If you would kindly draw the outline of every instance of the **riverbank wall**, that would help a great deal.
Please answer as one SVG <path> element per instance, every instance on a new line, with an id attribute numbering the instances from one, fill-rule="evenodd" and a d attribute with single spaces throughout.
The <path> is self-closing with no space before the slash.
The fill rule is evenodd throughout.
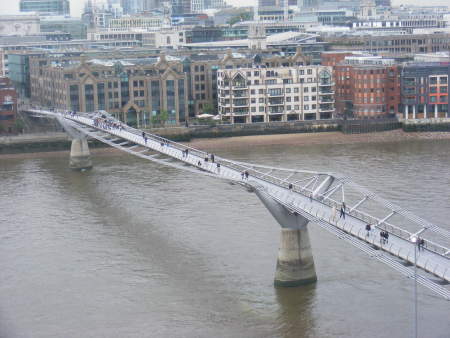
<path id="1" fill-rule="evenodd" d="M 406 132 L 450 132 L 450 118 L 433 118 L 431 119 L 407 120 L 402 121 L 402 129 Z"/>
<path id="2" fill-rule="evenodd" d="M 314 139 L 314 144 L 320 139 L 336 138 L 339 134 L 352 143 L 350 135 L 360 134 L 364 138 L 377 140 L 379 138 L 368 135 L 385 134 L 380 132 L 392 131 L 396 133 L 394 139 L 408 139 L 407 134 L 427 134 L 426 138 L 433 138 L 433 134 L 437 137 L 442 138 L 438 132 L 450 132 L 450 119 L 408 120 L 398 121 L 394 119 L 380 119 L 376 120 L 342 120 L 282 122 L 224 125 L 207 125 L 184 127 L 152 128 L 147 131 L 178 142 L 187 142 L 205 139 L 218 139 L 214 144 L 221 143 L 220 138 L 233 137 L 237 139 L 242 136 L 256 136 L 290 134 L 304 134 L 305 139 Z M 69 137 L 63 132 L 54 132 L 26 134 L 12 136 L 0 136 L 0 154 L 11 154 L 69 150 L 71 143 Z M 108 147 L 97 140 L 90 139 L 89 144 L 90 148 Z M 228 144 L 230 140 L 222 141 Z M 399 133 L 404 133 L 402 137 Z"/>

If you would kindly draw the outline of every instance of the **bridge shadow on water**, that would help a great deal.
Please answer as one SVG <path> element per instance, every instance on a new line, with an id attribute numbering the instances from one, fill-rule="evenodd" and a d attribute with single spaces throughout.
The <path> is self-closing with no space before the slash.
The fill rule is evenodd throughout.
<path id="1" fill-rule="evenodd" d="M 276 319 L 278 332 L 281 337 L 310 337 L 314 336 L 315 321 L 314 318 L 314 306 L 316 301 L 317 283 L 306 285 L 306 286 L 290 288 L 284 288 L 278 287 L 274 290 L 277 302 L 279 306 L 278 315 Z"/>

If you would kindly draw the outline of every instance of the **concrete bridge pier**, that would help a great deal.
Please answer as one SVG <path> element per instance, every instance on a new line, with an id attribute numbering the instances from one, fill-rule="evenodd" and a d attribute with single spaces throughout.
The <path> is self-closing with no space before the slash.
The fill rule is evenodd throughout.
<path id="1" fill-rule="evenodd" d="M 275 286 L 288 287 L 293 287 L 313 283 L 317 281 L 317 277 L 309 238 L 308 230 L 306 225 L 300 229 L 281 228 L 280 244 L 278 254 L 274 284 Z"/>
<path id="2" fill-rule="evenodd" d="M 317 278 L 307 226 L 308 220 L 297 213 L 293 213 L 268 195 L 263 191 L 255 190 L 256 194 L 281 226 L 281 232 L 274 284 L 275 286 L 284 287 L 295 287 L 316 282 Z"/>
<path id="3" fill-rule="evenodd" d="M 72 139 L 70 155 L 70 162 L 69 167 L 74 170 L 83 170 L 92 168 L 92 163 L 89 149 L 86 135 L 82 133 L 71 125 L 69 121 L 60 116 L 55 117 L 63 127 L 66 132 L 70 137 Z"/>
<path id="4" fill-rule="evenodd" d="M 92 163 L 89 149 L 86 137 L 81 138 L 76 138 L 72 139 L 70 155 L 70 168 L 74 170 L 79 170 L 88 169 L 92 168 Z"/>

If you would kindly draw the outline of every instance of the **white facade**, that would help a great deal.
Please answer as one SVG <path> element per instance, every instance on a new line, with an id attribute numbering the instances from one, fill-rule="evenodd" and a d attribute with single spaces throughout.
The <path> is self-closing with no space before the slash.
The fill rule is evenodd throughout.
<path id="1" fill-rule="evenodd" d="M 308 120 L 331 119 L 334 113 L 334 93 L 331 67 L 321 66 L 311 66 L 264 68 L 255 66 L 254 68 L 228 69 L 222 69 L 218 71 L 218 104 L 219 112 L 225 119 L 229 119 L 233 123 L 241 123 Z"/>
<path id="2" fill-rule="evenodd" d="M 0 18 L 0 36 L 8 36 L 12 35 L 17 36 L 36 35 L 40 33 L 40 18 L 35 15 L 2 15 Z"/>
<path id="3" fill-rule="evenodd" d="M 163 21 L 163 16 L 125 16 L 120 18 L 112 19 L 109 22 L 109 28 L 112 30 L 118 30 L 139 29 L 143 29 L 145 30 L 150 29 L 161 28 Z"/>

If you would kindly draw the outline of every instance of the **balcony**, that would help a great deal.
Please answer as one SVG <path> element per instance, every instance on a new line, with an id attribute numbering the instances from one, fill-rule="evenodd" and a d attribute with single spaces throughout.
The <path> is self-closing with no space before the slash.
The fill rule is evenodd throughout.
<path id="1" fill-rule="evenodd" d="M 319 111 L 322 112 L 331 112 L 335 110 L 334 105 L 332 104 L 326 103 L 328 104 L 320 104 L 319 107 Z"/>
<path id="2" fill-rule="evenodd" d="M 248 90 L 244 90 L 240 89 L 242 90 L 234 90 L 233 96 L 234 98 L 239 97 L 249 97 Z"/>
<path id="3" fill-rule="evenodd" d="M 321 82 L 323 81 L 319 82 L 319 87 L 326 87 L 333 86 L 336 84 L 333 82 Z"/>
<path id="4" fill-rule="evenodd" d="M 319 90 L 318 94 L 321 95 L 333 95 L 335 94 L 334 90 L 328 89 L 319 89 Z"/>
<path id="5" fill-rule="evenodd" d="M 333 103 L 335 102 L 334 98 L 330 97 L 332 98 L 328 97 L 320 97 L 319 99 L 319 103 Z"/>

